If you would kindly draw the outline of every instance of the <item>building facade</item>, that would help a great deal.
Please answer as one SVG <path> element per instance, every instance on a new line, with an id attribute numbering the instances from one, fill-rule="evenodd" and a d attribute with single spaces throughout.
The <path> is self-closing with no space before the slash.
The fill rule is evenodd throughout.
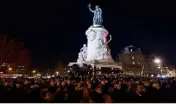
<path id="1" fill-rule="evenodd" d="M 3 74 L 1 73 L 8 74 L 6 73 L 11 74 L 22 74 L 27 73 L 27 69 L 30 69 L 31 63 L 31 58 L 30 51 L 26 48 L 24 46 L 22 42 L 11 40 L 13 39 L 10 39 L 6 36 L 0 36 L 0 73 Z"/>
<path id="2" fill-rule="evenodd" d="M 128 46 L 124 48 L 120 54 L 118 54 L 119 60 L 122 64 L 123 69 L 125 74 L 136 75 L 141 75 L 145 73 L 147 69 L 148 66 L 146 57 L 145 56 L 141 51 L 140 49 L 133 46 Z"/>

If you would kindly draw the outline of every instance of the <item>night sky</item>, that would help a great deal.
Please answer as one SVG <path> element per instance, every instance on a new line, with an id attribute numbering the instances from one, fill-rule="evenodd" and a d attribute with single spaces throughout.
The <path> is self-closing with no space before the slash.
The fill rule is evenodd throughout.
<path id="1" fill-rule="evenodd" d="M 176 18 L 175 13 L 176 7 L 174 2 L 165 1 L 143 0 L 98 0 L 72 0 L 42 1 L 36 1 L 23 0 L 19 1 L 13 0 L 0 0 L 0 30 L 1 34 L 6 34 L 14 38 L 24 41 L 25 46 L 31 50 L 32 56 L 32 63 L 33 67 L 41 68 L 53 66 L 57 60 L 61 60 L 65 62 L 72 61 L 76 61 L 78 53 L 83 44 L 86 43 L 86 39 L 85 32 L 92 23 L 93 14 L 89 11 L 87 6 L 89 2 L 93 3 L 94 5 L 97 4 L 102 8 L 104 20 L 103 25 L 109 32 L 112 36 L 112 40 L 110 44 L 111 51 L 114 59 L 120 51 L 127 45 L 133 45 L 140 48 L 144 53 L 149 54 L 154 54 L 162 56 L 166 62 L 169 62 L 175 65 L 176 57 Z"/>

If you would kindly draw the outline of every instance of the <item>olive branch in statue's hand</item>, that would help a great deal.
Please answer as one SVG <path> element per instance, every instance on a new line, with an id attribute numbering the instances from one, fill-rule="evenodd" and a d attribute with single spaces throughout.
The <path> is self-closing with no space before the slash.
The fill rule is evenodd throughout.
<path id="1" fill-rule="evenodd" d="M 91 6 L 91 4 L 88 4 L 89 9 Z"/>
<path id="2" fill-rule="evenodd" d="M 89 10 L 94 13 L 94 12 L 91 8 L 91 4 L 88 4 Z"/>

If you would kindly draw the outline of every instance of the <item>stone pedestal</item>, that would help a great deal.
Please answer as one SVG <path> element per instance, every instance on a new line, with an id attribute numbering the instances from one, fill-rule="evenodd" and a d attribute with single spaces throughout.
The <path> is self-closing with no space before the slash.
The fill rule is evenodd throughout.
<path id="1" fill-rule="evenodd" d="M 108 37 L 108 31 L 104 28 L 101 26 L 91 26 L 86 32 L 87 40 L 88 38 L 87 45 L 87 57 L 86 61 L 97 60 L 103 60 L 101 59 L 108 60 L 112 60 L 111 53 L 110 55 L 110 50 L 108 46 L 107 35 Z"/>

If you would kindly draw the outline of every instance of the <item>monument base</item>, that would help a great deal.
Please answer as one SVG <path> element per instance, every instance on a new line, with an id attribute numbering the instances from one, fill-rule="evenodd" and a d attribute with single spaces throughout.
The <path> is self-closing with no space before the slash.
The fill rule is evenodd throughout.
<path id="1" fill-rule="evenodd" d="M 96 75 L 107 74 L 114 74 L 118 73 L 123 72 L 122 67 L 112 60 L 113 61 L 109 60 L 93 60 L 91 61 L 75 62 L 70 62 L 68 66 L 69 66 L 69 72 L 80 73 L 78 72 L 83 72 L 88 74 L 89 73 L 95 73 Z"/>

